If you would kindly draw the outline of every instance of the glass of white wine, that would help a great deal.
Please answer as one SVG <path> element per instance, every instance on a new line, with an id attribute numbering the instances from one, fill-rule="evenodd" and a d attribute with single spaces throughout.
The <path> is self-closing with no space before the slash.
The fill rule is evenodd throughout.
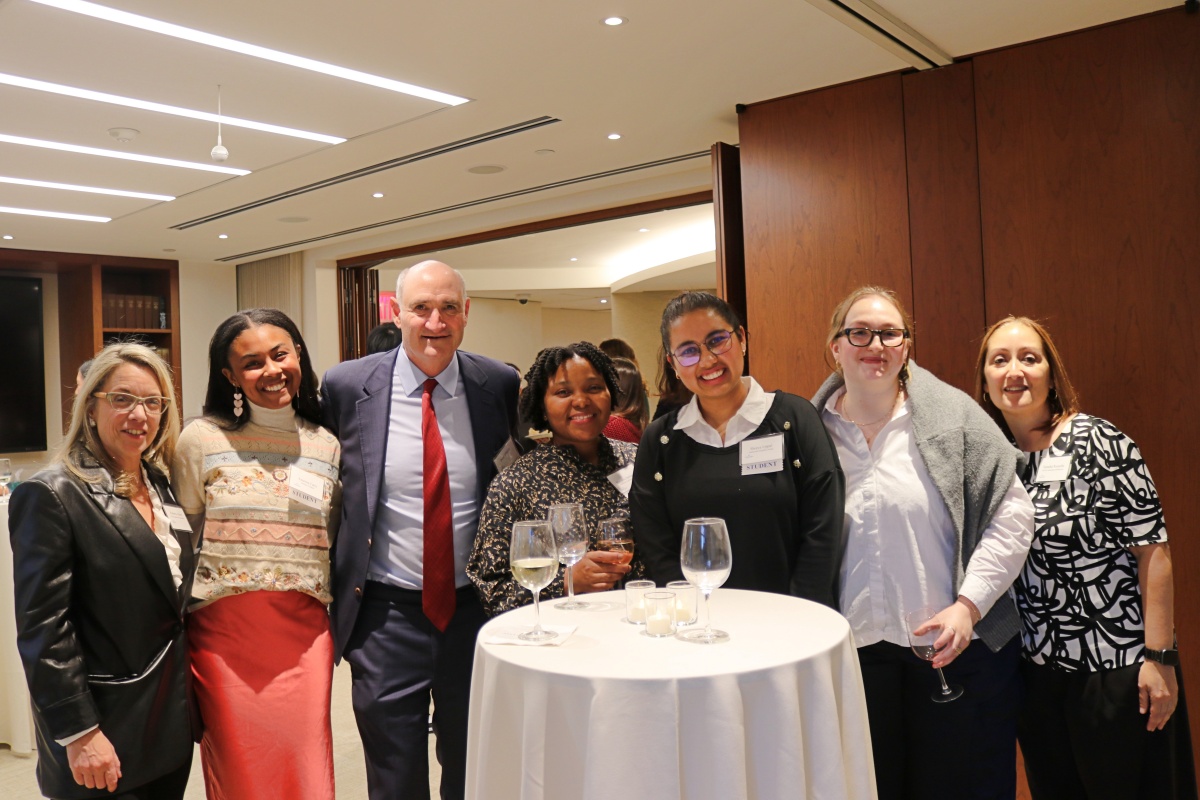
<path id="1" fill-rule="evenodd" d="M 513 522 L 510 550 L 510 564 L 515 580 L 532 592 L 535 612 L 535 624 L 532 630 L 519 634 L 518 638 L 527 641 L 539 642 L 558 637 L 557 632 L 544 630 L 540 624 L 539 594 L 549 584 L 557 573 L 558 555 L 551 523 L 543 520 Z"/>
<path id="2" fill-rule="evenodd" d="M 724 584 L 730 574 L 732 562 L 732 553 L 726 524 L 723 519 L 711 517 L 686 519 L 681 544 L 681 567 L 685 578 L 703 594 L 705 610 L 705 627 L 682 631 L 675 635 L 683 641 L 705 644 L 721 643 L 729 639 L 729 633 L 711 628 L 711 613 L 709 598 L 714 589 Z"/>
<path id="3" fill-rule="evenodd" d="M 583 506 L 577 503 L 552 504 L 548 510 L 548 518 L 554 533 L 560 562 L 564 565 L 567 599 L 554 604 L 558 608 L 568 610 L 577 610 L 587 608 L 589 604 L 575 599 L 572 572 L 573 566 L 581 560 L 587 552 L 588 542 L 588 532 Z"/>
<path id="4" fill-rule="evenodd" d="M 922 607 L 905 614 L 905 623 L 911 648 L 918 657 L 931 662 L 942 648 L 937 647 L 936 641 L 942 630 L 941 624 L 936 624 L 920 634 L 913 633 L 936 616 L 937 610 L 931 607 Z M 939 703 L 950 702 L 962 696 L 964 690 L 961 686 L 948 684 L 941 668 L 936 669 L 942 688 L 931 695 L 933 701 Z"/>

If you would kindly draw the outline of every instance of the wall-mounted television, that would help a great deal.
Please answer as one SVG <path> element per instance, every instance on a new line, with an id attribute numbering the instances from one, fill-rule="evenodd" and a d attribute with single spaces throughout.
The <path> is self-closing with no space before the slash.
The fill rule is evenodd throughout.
<path id="1" fill-rule="evenodd" d="M 34 277 L 12 277 L 0 275 L 0 453 L 42 451 L 47 450 L 47 442 L 42 279 Z"/>

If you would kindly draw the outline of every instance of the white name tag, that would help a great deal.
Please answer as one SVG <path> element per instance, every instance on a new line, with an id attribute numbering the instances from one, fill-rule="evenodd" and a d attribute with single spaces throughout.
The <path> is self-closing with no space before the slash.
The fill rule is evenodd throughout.
<path id="1" fill-rule="evenodd" d="M 513 439 L 510 437 L 493 460 L 495 466 L 498 472 L 502 472 L 519 458 L 520 452 Z"/>
<path id="2" fill-rule="evenodd" d="M 294 466 L 290 469 L 289 482 L 289 499 L 317 508 L 322 507 L 325 487 L 324 479 L 315 474 Z"/>
<path id="3" fill-rule="evenodd" d="M 619 469 L 607 476 L 609 480 L 622 495 L 627 498 L 632 484 L 634 465 L 631 463 Z"/>
<path id="4" fill-rule="evenodd" d="M 175 530 L 191 532 L 192 528 L 184 512 L 180 506 L 174 504 L 164 503 L 163 509 L 171 528 Z"/>
<path id="5" fill-rule="evenodd" d="M 1072 462 L 1072 456 L 1052 456 L 1044 458 L 1040 463 L 1034 481 L 1038 483 L 1047 483 L 1066 480 L 1070 473 Z"/>
<path id="6" fill-rule="evenodd" d="M 740 456 L 741 472 L 743 476 L 783 471 L 784 441 L 783 434 L 774 434 L 742 441 L 740 447 Z"/>

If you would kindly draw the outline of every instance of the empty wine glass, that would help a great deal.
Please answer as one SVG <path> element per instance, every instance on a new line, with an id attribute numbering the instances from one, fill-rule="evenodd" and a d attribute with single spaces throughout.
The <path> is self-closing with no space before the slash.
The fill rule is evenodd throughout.
<path id="1" fill-rule="evenodd" d="M 617 563 L 628 564 L 632 559 L 634 551 L 634 541 L 629 530 L 628 522 L 625 518 L 614 517 L 602 520 L 598 523 L 596 550 L 628 555 L 622 559 Z M 618 581 L 614 588 L 618 588 L 624 581 Z"/>
<path id="2" fill-rule="evenodd" d="M 905 623 L 911 648 L 918 657 L 931 662 L 942 648 L 936 647 L 936 640 L 942 631 L 942 625 L 938 623 L 919 635 L 913 633 L 936 616 L 937 610 L 931 607 L 922 607 L 905 614 Z M 941 685 L 940 691 L 935 691 L 931 696 L 932 701 L 940 703 L 949 702 L 961 697 L 964 689 L 960 686 L 948 684 L 941 668 L 936 668 Z"/>
<path id="3" fill-rule="evenodd" d="M 548 518 L 554 533 L 560 562 L 564 565 L 567 599 L 554 604 L 558 608 L 568 610 L 577 610 L 589 607 L 587 603 L 575 599 L 573 586 L 572 567 L 586 555 L 588 543 L 588 532 L 583 507 L 579 503 L 552 504 L 548 510 Z"/>
<path id="4" fill-rule="evenodd" d="M 729 633 L 711 628 L 711 611 L 709 601 L 712 591 L 726 581 L 731 571 L 732 555 L 726 523 L 723 519 L 710 517 L 685 520 L 681 548 L 681 568 L 687 581 L 697 587 L 704 596 L 705 614 L 705 629 L 692 629 L 678 633 L 677 638 L 685 641 L 707 644 L 723 642 L 729 639 Z"/>
<path id="5" fill-rule="evenodd" d="M 519 634 L 518 638 L 528 641 L 544 641 L 558 636 L 557 632 L 544 630 L 540 625 L 540 611 L 538 603 L 541 589 L 549 585 L 557 571 L 558 556 L 551 524 L 544 520 L 513 522 L 510 550 L 510 565 L 516 581 L 531 591 L 535 610 L 535 624 L 532 630 Z"/>

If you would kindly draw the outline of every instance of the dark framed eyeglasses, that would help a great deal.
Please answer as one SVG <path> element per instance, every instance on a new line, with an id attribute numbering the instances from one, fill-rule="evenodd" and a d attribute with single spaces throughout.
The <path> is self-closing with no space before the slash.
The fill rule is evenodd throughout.
<path id="1" fill-rule="evenodd" d="M 698 363 L 702 355 L 701 345 L 696 343 L 688 343 L 669 353 L 679 366 L 690 367 Z M 733 331 L 719 331 L 709 335 L 702 344 L 714 355 L 721 355 L 729 350 L 735 338 Z"/>
<path id="2" fill-rule="evenodd" d="M 911 336 L 906 329 L 895 328 L 881 329 L 859 328 L 845 328 L 837 336 L 847 338 L 848 342 L 855 347 L 868 347 L 877 336 L 884 347 L 898 347 Z"/>
<path id="3" fill-rule="evenodd" d="M 148 415 L 159 416 L 169 407 L 170 398 L 160 396 L 140 397 L 131 394 L 120 392 L 94 392 L 93 397 L 106 399 L 114 411 L 121 413 L 129 413 L 139 404 L 143 405 Z"/>

